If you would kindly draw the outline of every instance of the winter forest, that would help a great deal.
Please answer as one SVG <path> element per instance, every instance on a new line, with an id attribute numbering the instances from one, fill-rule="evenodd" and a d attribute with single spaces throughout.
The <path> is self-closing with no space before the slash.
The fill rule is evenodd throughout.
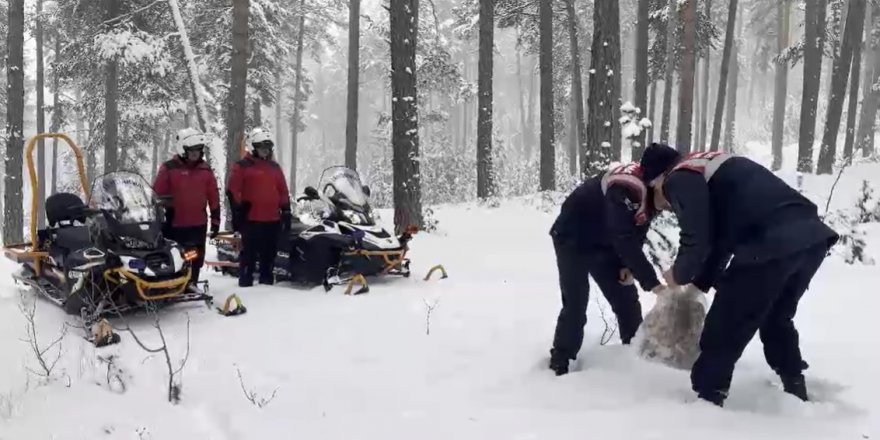
<path id="1" fill-rule="evenodd" d="M 5 118 L 4 241 L 21 241 L 23 143 L 30 134 L 48 131 L 69 133 L 86 151 L 89 176 L 117 169 L 135 170 L 148 177 L 172 154 L 170 138 L 179 127 L 196 126 L 212 135 L 211 163 L 220 174 L 236 157 L 244 131 L 263 125 L 278 133 L 278 154 L 294 193 L 327 165 L 342 163 L 358 170 L 373 187 L 377 206 L 393 206 L 414 225 L 423 226 L 424 206 L 563 189 L 614 161 L 638 159 L 645 143 L 662 140 L 684 151 L 718 150 L 741 151 L 748 142 L 771 139 L 772 165 L 777 170 L 784 160 L 796 161 L 800 172 L 826 174 L 855 157 L 872 157 L 878 114 L 880 63 L 877 32 L 880 13 L 872 0 L 770 1 L 556 1 L 374 2 L 318 0 L 188 1 L 12 1 L 2 6 L 5 69 Z M 41 195 L 69 186 L 71 157 L 53 143 L 50 155 L 39 148 L 38 167 L 44 174 Z"/>
<path id="2" fill-rule="evenodd" d="M 506 438 L 526 439 L 589 436 L 603 438 L 880 438 L 880 355 L 876 325 L 880 212 L 880 0 L 5 0 L 0 3 L 0 81 L 2 236 L 7 258 L 0 263 L 0 409 L 0 439 L 31 439 Z M 653 142 L 669 145 L 681 153 L 722 152 L 754 159 L 818 207 L 819 218 L 840 235 L 801 301 L 797 316 L 812 402 L 790 398 L 765 362 L 761 333 L 745 348 L 724 410 L 694 405 L 689 372 L 643 360 L 623 338 L 618 309 L 591 272 L 583 348 L 565 377 L 554 377 L 546 365 L 560 307 L 560 252 L 548 233 L 567 196 L 585 181 L 619 165 L 638 161 Z M 88 194 L 82 183 L 127 170 L 152 183 L 166 162 L 181 156 L 175 136 L 189 126 L 206 135 L 205 159 L 219 186 L 222 225 L 209 236 L 202 277 L 207 307 L 179 304 L 110 319 L 105 330 L 122 337 L 120 345 L 96 346 L 103 323 L 54 307 L 26 288 L 44 289 L 48 281 L 20 284 L 22 260 L 8 249 L 27 247 L 39 273 L 42 258 L 32 221 L 46 238 L 48 197 L 61 193 Z M 378 279 L 323 270 L 323 287 L 239 285 L 223 252 L 245 240 L 234 233 L 229 178 L 249 147 L 248 133 L 261 126 L 270 132 L 295 219 L 308 218 L 320 197 L 305 197 L 329 167 L 345 166 L 358 174 L 380 231 L 404 250 L 361 252 L 379 260 Z M 686 237 L 676 216 L 664 211 L 647 229 L 643 252 L 659 276 L 665 277 Z M 645 317 L 659 301 L 643 285 L 635 300 Z M 35 140 L 40 133 L 64 133 L 82 152 L 81 158 L 59 137 Z M 131 278 L 142 298 L 141 287 L 166 282 Z M 28 149 L 32 139 L 34 167 L 29 174 Z M 63 264 L 51 277 L 71 277 Z M 279 250 L 286 261 L 297 253 L 293 248 Z M 96 282 L 111 283 L 109 269 Z"/>

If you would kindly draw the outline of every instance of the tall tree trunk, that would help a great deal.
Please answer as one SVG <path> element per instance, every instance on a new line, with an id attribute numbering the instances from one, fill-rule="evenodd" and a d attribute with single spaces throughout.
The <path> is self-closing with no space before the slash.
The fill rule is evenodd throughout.
<path id="1" fill-rule="evenodd" d="M 118 126 L 119 124 L 118 109 L 118 98 L 119 94 L 118 83 L 118 63 L 114 58 L 107 62 L 105 69 L 105 111 L 104 126 L 105 130 L 104 137 L 104 173 L 112 172 L 117 170 L 119 165 Z M 119 12 L 119 0 L 105 0 L 106 10 L 106 20 L 111 20 L 116 18 Z"/>
<path id="2" fill-rule="evenodd" d="M 348 71 L 348 78 L 346 128 L 345 165 L 353 170 L 357 168 L 357 144 L 359 88 L 359 43 L 360 31 L 359 22 L 360 0 L 349 0 L 349 24 Z"/>
<path id="3" fill-rule="evenodd" d="M 578 166 L 578 155 L 577 130 L 575 120 L 575 104 L 572 99 L 569 99 L 567 104 L 566 121 L 568 132 L 564 140 L 567 147 L 566 152 L 567 152 L 569 168 L 569 176 L 573 177 L 577 176 Z M 571 96 L 573 96 L 573 91 L 570 89 Z M 571 85 L 573 89 L 573 82 Z"/>
<path id="4" fill-rule="evenodd" d="M 60 89 L 58 69 L 60 64 L 61 43 L 60 35 L 56 32 L 54 37 L 55 47 L 53 81 L 53 113 L 50 131 L 59 133 L 62 121 L 62 110 L 60 98 Z M 57 193 L 58 185 L 58 139 L 54 138 L 52 142 L 52 164 L 51 187 L 51 194 Z"/>
<path id="5" fill-rule="evenodd" d="M 728 91 L 726 115 L 725 136 L 723 147 L 725 152 L 735 152 L 736 128 L 736 115 L 738 84 L 740 65 L 739 60 L 742 20 L 736 25 L 739 28 L 737 41 L 734 41 L 731 53 L 730 68 L 730 73 L 728 87 Z M 742 13 L 742 7 L 740 7 L 739 15 Z"/>
<path id="6" fill-rule="evenodd" d="M 536 85 L 538 80 L 535 69 L 534 59 L 530 57 L 533 63 L 529 63 L 530 67 L 528 76 L 529 80 L 529 98 L 527 108 L 527 126 L 526 131 L 528 135 L 527 142 L 526 159 L 531 160 L 533 153 L 533 149 L 536 142 L 535 130 L 535 109 L 537 105 L 537 99 L 538 91 Z"/>
<path id="7" fill-rule="evenodd" d="M 647 137 L 647 143 L 649 144 L 654 141 L 655 137 L 655 125 L 654 123 L 656 115 L 657 97 L 657 80 L 652 81 L 650 86 L 649 107 L 649 115 L 648 117 L 651 122 L 651 126 L 648 128 Z"/>
<path id="8" fill-rule="evenodd" d="M 4 210 L 3 238 L 5 246 L 23 242 L 23 197 L 22 177 L 24 141 L 23 136 L 24 86 L 23 56 L 24 30 L 24 0 L 8 0 L 7 54 L 7 70 L 6 130 Z"/>
<path id="9" fill-rule="evenodd" d="M 621 136 L 619 116 L 620 112 L 620 32 L 618 2 L 609 0 L 604 0 L 594 3 L 594 32 L 592 44 L 591 73 L 589 87 L 589 104 L 590 112 L 588 133 L 590 145 L 596 147 L 587 168 L 587 173 L 594 174 L 613 160 L 619 160 Z"/>
<path id="10" fill-rule="evenodd" d="M 710 90 L 709 84 L 712 49 L 707 49 L 705 58 L 703 63 L 702 78 L 701 109 L 698 133 L 697 151 L 704 151 L 706 148 L 707 126 L 708 116 L 710 112 L 709 100 Z M 705 5 L 705 14 L 708 20 L 711 20 L 711 10 L 712 0 L 706 0 Z"/>
<path id="11" fill-rule="evenodd" d="M 302 64 L 304 44 L 304 27 L 305 23 L 304 0 L 300 0 L 300 12 L 297 35 L 296 46 L 296 54 L 294 71 L 295 77 L 295 82 L 293 95 L 294 109 L 292 118 L 290 122 L 291 144 L 290 157 L 289 190 L 291 194 L 296 194 L 298 150 L 298 136 L 300 129 L 300 111 L 302 104 L 303 96 L 302 89 Z"/>
<path id="12" fill-rule="evenodd" d="M 36 113 L 37 133 L 45 133 L 45 106 L 44 93 L 45 87 L 44 74 L 43 29 L 41 14 L 42 14 L 42 0 L 37 0 L 36 5 L 36 27 L 35 31 L 36 49 Z M 45 227 L 45 211 L 44 206 L 46 195 L 46 172 L 45 141 L 39 140 L 37 147 L 37 223 L 38 227 Z"/>
<path id="13" fill-rule="evenodd" d="M 75 141 L 80 147 L 85 147 L 88 138 L 85 129 L 82 112 L 78 109 L 74 112 L 76 136 L 75 137 Z M 82 92 L 80 88 L 76 86 L 74 93 L 74 99 L 78 106 L 82 103 Z"/>
<path id="14" fill-rule="evenodd" d="M 421 193 L 419 153 L 417 80 L 416 75 L 416 57 L 418 18 L 418 0 L 398 0 L 390 3 L 390 38 L 392 102 L 393 193 L 395 214 L 394 219 L 396 233 L 402 233 L 411 226 L 422 228 L 423 224 L 421 201 Z"/>
<path id="15" fill-rule="evenodd" d="M 714 152 L 718 150 L 721 132 L 721 126 L 727 89 L 729 68 L 734 39 L 738 0 L 729 0 L 728 19 L 726 29 L 725 40 L 722 58 L 717 100 L 715 104 L 715 111 L 710 149 Z"/>
<path id="16" fill-rule="evenodd" d="M 683 153 L 691 152 L 693 129 L 692 121 L 693 115 L 694 91 L 696 64 L 696 36 L 697 0 L 687 0 L 684 10 L 682 46 L 683 52 L 681 79 L 679 90 L 679 111 L 677 127 L 676 145 L 678 150 Z"/>
<path id="17" fill-rule="evenodd" d="M 155 180 L 155 178 L 159 164 L 159 157 L 160 131 L 161 127 L 157 124 L 154 128 L 151 137 L 151 142 L 152 146 L 151 153 L 151 165 L 150 169 L 151 181 Z"/>
<path id="18" fill-rule="evenodd" d="M 201 87 L 195 62 L 195 58 L 179 8 L 178 0 L 167 0 L 171 10 L 178 34 L 181 39 L 181 43 L 187 64 L 187 73 L 190 92 L 194 101 L 198 120 L 199 128 L 202 132 L 207 132 L 209 125 L 207 121 L 208 116 L 204 98 L 201 92 Z M 210 147 L 206 152 L 208 160 L 212 167 L 217 165 L 212 157 L 217 154 L 212 154 Z"/>
<path id="19" fill-rule="evenodd" d="M 470 139 L 470 124 L 472 116 L 472 101 L 467 100 L 462 103 L 463 109 L 462 132 L 463 130 L 462 143 L 466 150 L 469 145 Z M 470 81 L 470 73 L 471 69 L 470 64 L 471 59 L 469 55 L 465 55 L 464 70 L 463 68 L 464 78 L 468 81 Z"/>
<path id="20" fill-rule="evenodd" d="M 247 64 L 249 43 L 248 26 L 250 0 L 233 0 L 232 17 L 232 54 L 230 60 L 230 87 L 227 117 L 227 130 L 226 149 L 227 169 L 231 169 L 232 165 L 240 159 L 240 143 L 245 135 L 247 80 L 248 68 Z"/>
<path id="21" fill-rule="evenodd" d="M 573 163 L 572 176 L 576 175 L 577 171 L 577 157 L 580 156 L 580 168 L 582 171 L 582 177 L 587 178 L 584 174 L 587 167 L 587 160 L 588 156 L 587 147 L 587 135 L 585 127 L 584 100 L 582 88 L 581 77 L 580 50 L 578 42 L 577 25 L 574 6 L 574 0 L 567 0 L 566 5 L 570 42 L 570 50 L 572 62 L 572 97 L 574 109 L 573 117 L 574 121 L 573 126 L 577 141 L 577 148 L 570 160 L 574 161 Z"/>
<path id="22" fill-rule="evenodd" d="M 665 143 L 669 142 L 669 136 L 671 121 L 671 106 L 674 83 L 675 59 L 675 46 L 676 42 L 675 38 L 677 25 L 678 11 L 678 0 L 669 0 L 667 8 L 666 43 L 666 59 L 664 81 L 664 94 L 663 101 L 660 140 Z"/>
<path id="23" fill-rule="evenodd" d="M 639 118 L 647 117 L 648 113 L 648 94 L 649 72 L 648 62 L 649 60 L 649 34 L 650 0 L 638 0 L 637 13 L 638 26 L 636 34 L 635 65 L 635 86 L 634 90 L 635 102 L 636 107 L 640 110 Z M 632 155 L 632 161 L 639 161 L 646 145 L 646 137 L 644 131 L 640 136 L 636 137 L 633 144 Z"/>
<path id="24" fill-rule="evenodd" d="M 856 122 L 858 111 L 858 106 L 862 53 L 862 39 L 860 35 L 857 39 L 851 60 L 850 79 L 850 91 L 848 99 L 847 121 L 845 137 L 844 152 L 844 158 L 847 164 L 851 164 L 855 137 Z M 860 21 L 864 27 L 864 17 Z"/>
<path id="25" fill-rule="evenodd" d="M 252 103 L 253 107 L 253 123 L 255 127 L 260 127 L 263 125 L 262 116 L 262 100 L 258 95 Z"/>
<path id="26" fill-rule="evenodd" d="M 803 87 L 800 117 L 798 163 L 797 169 L 801 172 L 813 172 L 813 147 L 817 114 L 819 89 L 821 80 L 821 74 L 825 29 L 825 16 L 826 0 L 806 0 L 804 26 L 805 30 L 803 64 Z"/>
<path id="27" fill-rule="evenodd" d="M 860 115 L 856 140 L 856 149 L 861 149 L 864 157 L 868 157 L 874 155 L 874 129 L 877 118 L 877 112 L 880 105 L 880 5 L 873 5 L 871 12 L 868 30 L 871 37 L 867 39 L 869 48 L 866 64 L 864 93 Z"/>
<path id="28" fill-rule="evenodd" d="M 277 93 L 275 100 L 275 105 L 273 113 L 274 120 L 273 125 L 273 131 L 276 136 L 276 143 L 275 154 L 276 160 L 280 166 L 284 169 L 284 145 L 282 133 L 283 107 L 284 96 L 283 83 L 281 75 L 282 68 L 276 72 L 275 82 Z"/>
<path id="29" fill-rule="evenodd" d="M 539 58 L 540 70 L 540 114 L 541 122 L 540 173 L 540 191 L 555 190 L 555 149 L 553 85 L 553 13 L 551 1 L 539 2 L 539 22 L 540 44 Z"/>
<path id="30" fill-rule="evenodd" d="M 865 0 L 850 0 L 845 32 L 843 38 L 839 57 L 835 61 L 832 68 L 831 87 L 829 103 L 826 116 L 826 124 L 823 136 L 823 140 L 817 165 L 817 174 L 830 174 L 833 170 L 836 154 L 836 145 L 842 114 L 844 100 L 846 96 L 846 88 L 853 57 L 857 46 L 857 41 L 861 40 L 864 23 Z"/>
<path id="31" fill-rule="evenodd" d="M 772 153 L 773 157 L 771 168 L 776 171 L 781 168 L 783 158 L 782 153 L 783 144 L 787 95 L 787 88 L 788 66 L 786 62 L 776 62 L 775 68 L 774 104 L 772 138 Z M 777 6 L 777 54 L 781 57 L 783 53 L 788 47 L 790 0 L 781 0 Z"/>
<path id="32" fill-rule="evenodd" d="M 526 106 L 525 103 L 526 99 L 525 95 L 527 91 L 524 85 L 522 70 L 522 59 L 520 46 L 517 43 L 516 50 L 516 70 L 518 90 L 517 94 L 518 98 L 519 108 L 520 138 L 520 152 L 525 154 L 526 150 L 527 135 L 526 134 L 528 129 L 527 122 Z"/>
<path id="33" fill-rule="evenodd" d="M 485 199 L 494 195 L 494 182 L 492 156 L 493 142 L 493 69 L 494 29 L 495 0 L 480 0 L 479 25 L 478 99 L 478 118 L 477 163 L 477 196 L 481 199 Z"/>
<path id="34" fill-rule="evenodd" d="M 86 172 L 89 182 L 92 182 L 96 177 L 98 173 L 97 168 L 97 157 L 96 159 L 97 148 L 94 137 L 95 137 L 93 128 L 94 124 L 88 120 L 86 122 L 86 131 L 88 134 L 85 139 L 86 159 Z"/>

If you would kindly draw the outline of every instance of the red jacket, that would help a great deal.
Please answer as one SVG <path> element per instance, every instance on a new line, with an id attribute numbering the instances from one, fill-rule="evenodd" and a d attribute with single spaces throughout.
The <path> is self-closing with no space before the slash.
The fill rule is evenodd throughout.
<path id="1" fill-rule="evenodd" d="M 257 222 L 272 222 L 280 220 L 281 210 L 290 211 L 289 193 L 284 175 L 279 164 L 274 161 L 260 159 L 249 154 L 234 164 L 231 171 L 227 187 L 228 194 L 233 204 L 240 206 L 245 203 L 249 205 L 247 220 Z"/>
<path id="2" fill-rule="evenodd" d="M 211 224 L 220 225 L 220 209 L 217 179 L 211 169 L 203 160 L 193 164 L 186 163 L 178 157 L 162 164 L 153 184 L 154 191 L 160 196 L 172 196 L 173 221 L 172 227 L 190 227 L 207 225 L 208 219 L 206 212 L 206 207 L 210 209 L 211 215 Z"/>

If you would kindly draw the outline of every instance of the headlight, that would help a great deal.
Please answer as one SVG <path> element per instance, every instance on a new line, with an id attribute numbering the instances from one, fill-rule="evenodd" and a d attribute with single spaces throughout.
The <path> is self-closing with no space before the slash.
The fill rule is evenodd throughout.
<path id="1" fill-rule="evenodd" d="M 361 224 L 362 222 L 362 218 L 361 214 L 355 211 L 351 210 L 342 210 L 343 215 L 353 224 Z"/>
<path id="2" fill-rule="evenodd" d="M 132 237 L 126 236 L 121 236 L 120 240 L 125 248 L 132 249 L 148 249 L 152 246 L 150 244 L 140 239 Z"/>

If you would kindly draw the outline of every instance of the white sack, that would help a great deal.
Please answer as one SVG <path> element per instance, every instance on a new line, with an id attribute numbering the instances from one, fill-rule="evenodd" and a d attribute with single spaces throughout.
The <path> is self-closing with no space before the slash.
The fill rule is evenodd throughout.
<path id="1" fill-rule="evenodd" d="M 647 314 L 635 338 L 634 345 L 643 358 L 661 362 L 675 368 L 690 370 L 700 353 L 699 344 L 707 309 L 705 295 L 693 286 L 689 285 L 685 287 L 668 288 L 657 294 L 657 300 L 654 306 Z"/>

